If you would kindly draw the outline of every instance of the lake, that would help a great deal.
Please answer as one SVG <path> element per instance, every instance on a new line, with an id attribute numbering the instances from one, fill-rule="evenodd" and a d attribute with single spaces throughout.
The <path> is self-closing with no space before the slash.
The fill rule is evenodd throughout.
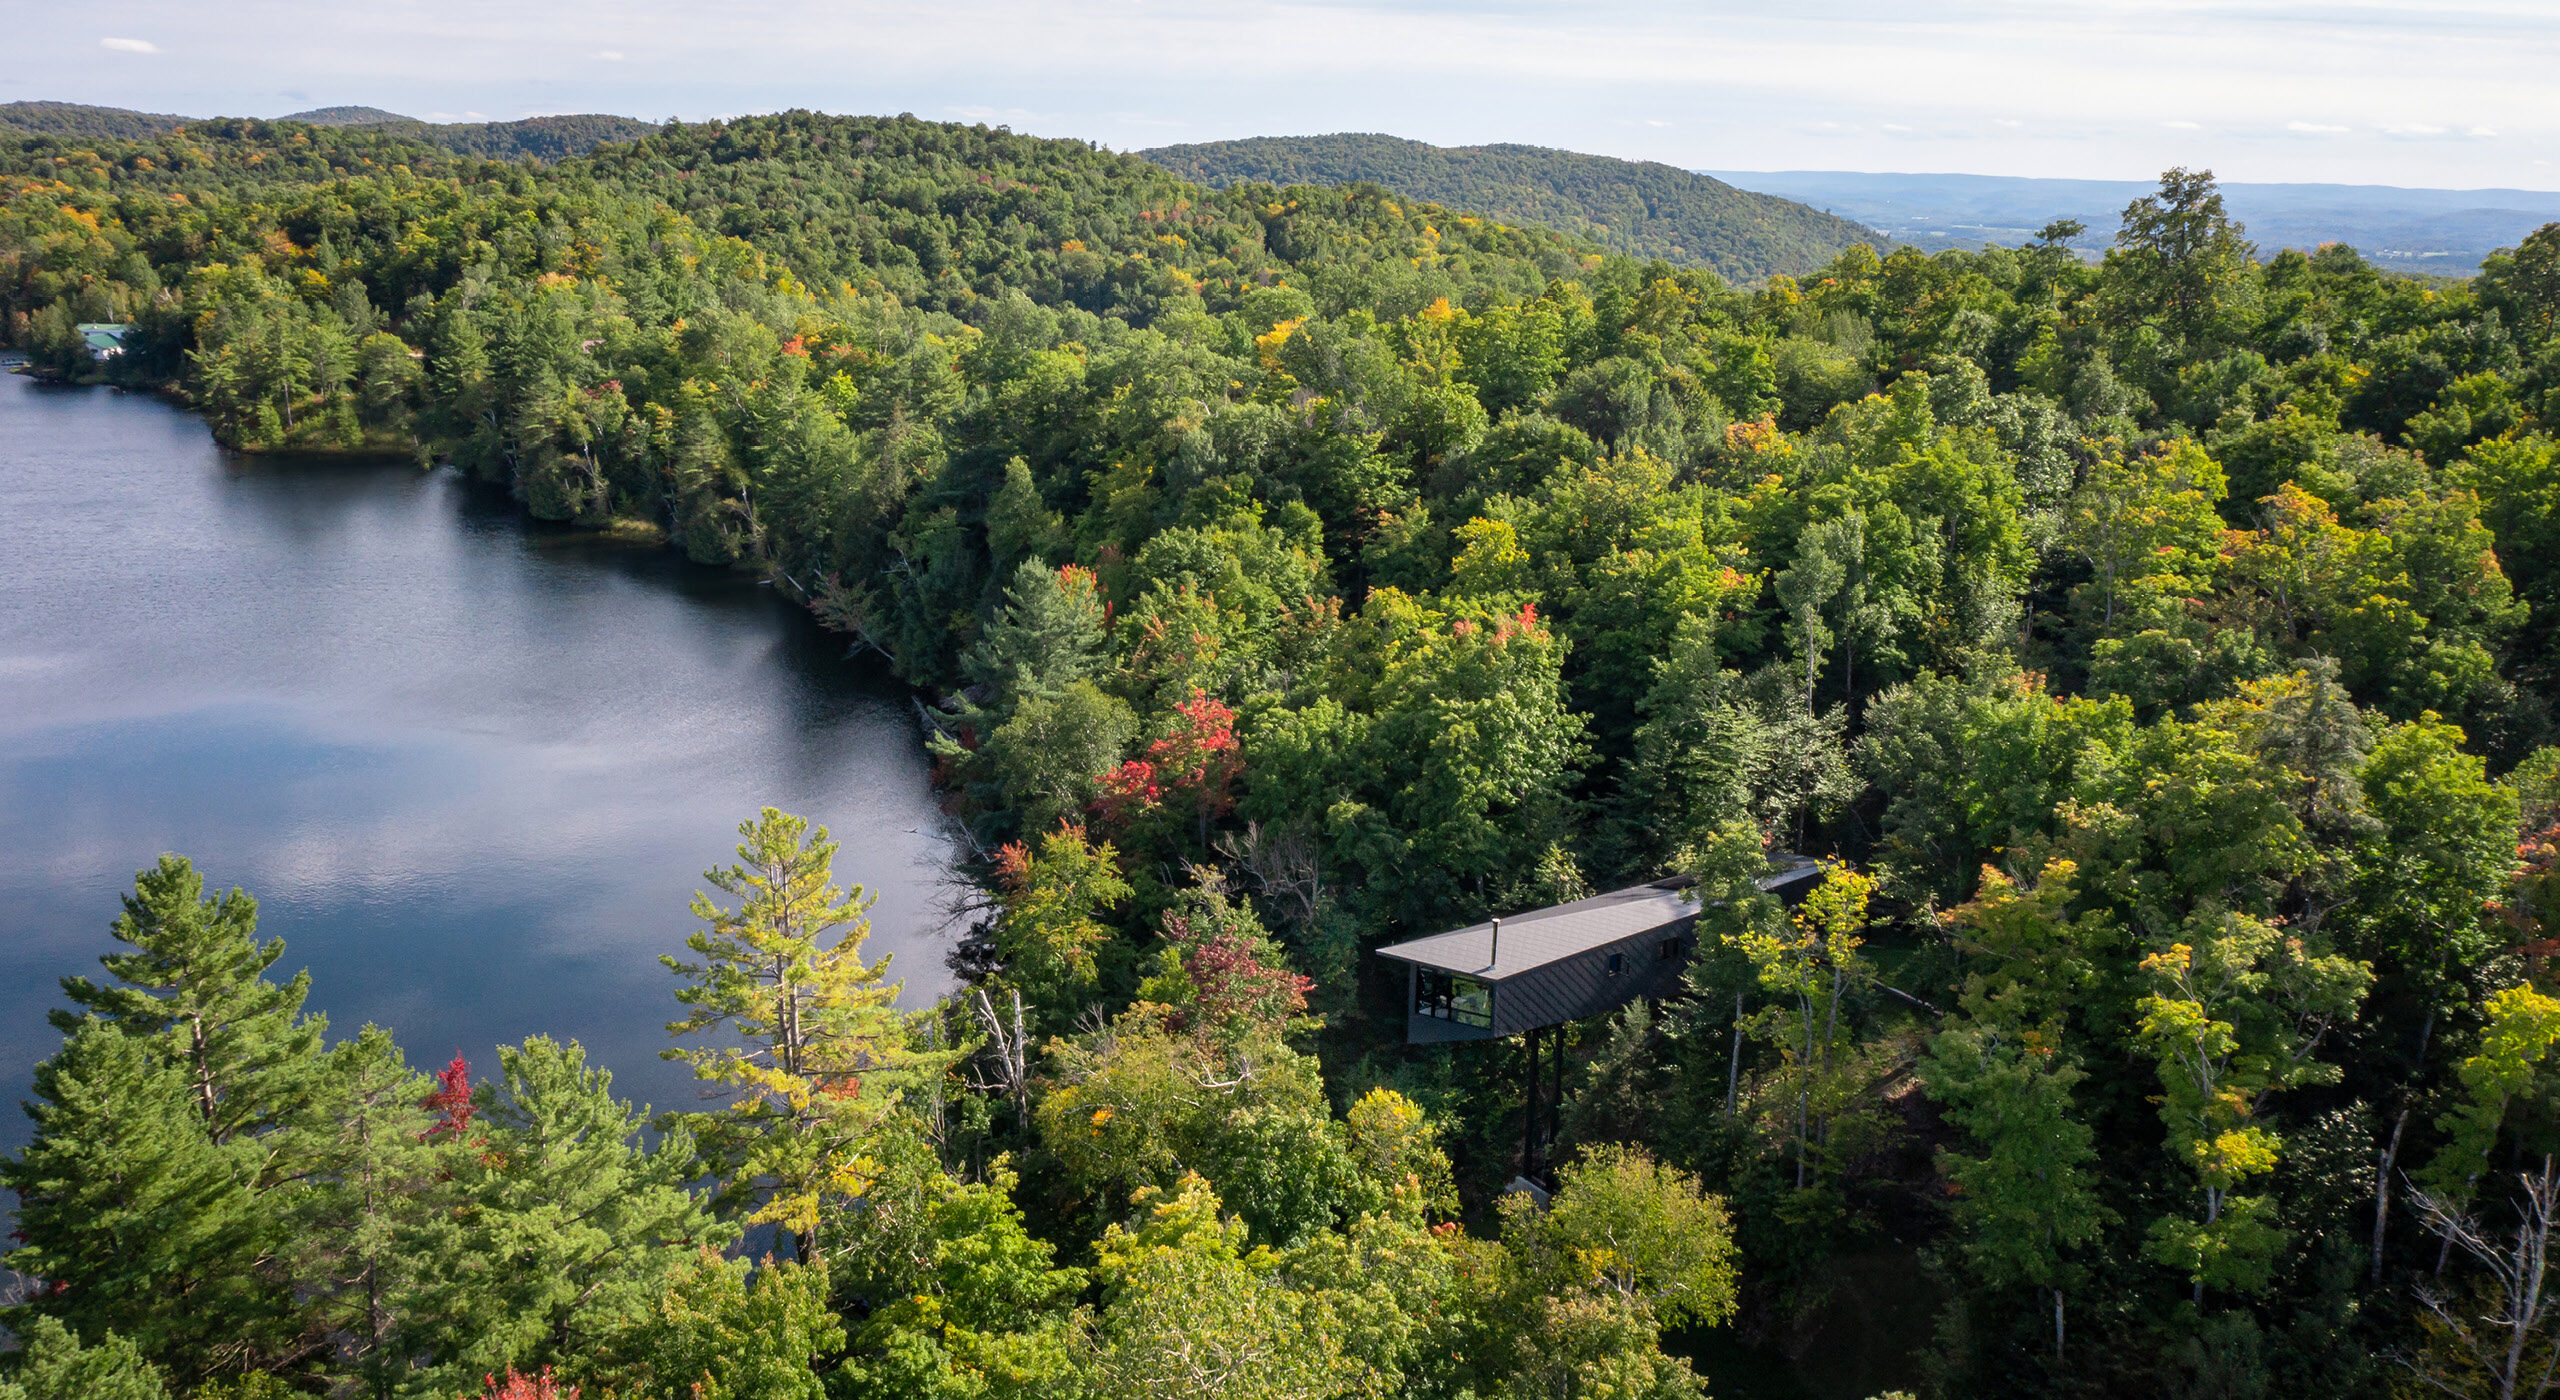
<path id="1" fill-rule="evenodd" d="M 696 1101 L 688 1073 L 657 1058 L 676 1007 L 659 954 L 681 951 L 702 869 L 732 859 L 736 824 L 770 803 L 834 828 L 838 879 L 876 894 L 870 955 L 890 952 L 910 1006 L 945 991 L 952 841 L 934 800 L 911 706 L 875 656 L 864 662 L 768 588 L 655 547 L 530 523 L 501 493 L 410 464 L 245 457 L 216 447 L 200 421 L 154 398 L 0 377 L 0 1102 L 23 1099 L 30 1070 L 60 1039 L 42 1020 L 65 973 L 92 972 L 134 873 L 168 850 L 259 898 L 263 933 L 288 941 L 278 974 L 308 968 L 334 1036 L 385 1024 L 421 1068 L 465 1053 L 477 1074 L 495 1069 L 492 1047 L 539 1032 L 578 1040 L 615 1073 L 617 1093 L 666 1108 Z M 29 1125 L 0 1113 L 0 1145 L 22 1144 Z"/>

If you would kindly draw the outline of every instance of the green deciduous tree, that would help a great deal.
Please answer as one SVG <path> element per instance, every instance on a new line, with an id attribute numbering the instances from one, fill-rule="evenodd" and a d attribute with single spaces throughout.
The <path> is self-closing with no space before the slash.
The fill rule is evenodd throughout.
<path id="1" fill-rule="evenodd" d="M 2141 1042 L 2158 1063 L 2171 1156 L 2194 1173 L 2205 1197 L 2202 1221 L 2163 1216 L 2149 1230 L 2152 1257 L 2190 1276 L 2199 1301 L 2206 1286 L 2253 1292 L 2267 1287 L 2275 1253 L 2285 1238 L 2271 1197 L 2235 1195 L 2246 1182 L 2274 1170 L 2283 1139 L 2260 1119 L 2269 1096 L 2283 1089 L 2335 1080 L 2337 1067 L 2312 1058 L 2331 1029 L 2352 1016 L 2372 977 L 2368 965 L 2316 951 L 2264 921 L 2229 912 L 2199 914 L 2187 928 L 2196 943 L 2176 942 L 2142 960 L 2153 990 L 2138 1002 Z"/>
<path id="2" fill-rule="evenodd" d="M 2086 1276 L 2072 1256 L 2097 1238 L 2107 1218 L 2094 1177 L 2094 1133 L 2074 1112 L 2073 1089 L 2086 1075 L 2057 1045 L 2050 1030 L 2029 1029 L 2004 1035 L 1994 1027 L 1977 1023 L 1952 1027 L 1933 1037 L 1923 1076 L 1930 1094 L 1970 1139 L 1970 1150 L 1941 1149 L 1940 1169 L 1958 1193 L 1953 1211 L 1966 1232 L 1963 1247 L 1967 1267 L 1991 1287 L 2031 1286 L 2052 1296 L 2055 1360 L 2064 1360 L 2066 1343 L 2065 1298 Z"/>
<path id="3" fill-rule="evenodd" d="M 1002 979 L 1038 1011 L 1045 1027 L 1061 1028 L 1082 1010 L 1099 974 L 1098 953 L 1113 935 L 1101 916 L 1131 897 L 1133 889 L 1120 872 L 1117 852 L 1110 841 L 1090 842 L 1084 827 L 1062 823 L 1027 843 L 1010 843 L 998 853 L 997 874 L 1005 901 L 994 931 L 994 948 Z"/>
<path id="4" fill-rule="evenodd" d="M 590 1368 L 611 1389 L 705 1400 L 820 1400 L 829 1393 L 819 1371 L 846 1343 L 845 1328 L 828 1306 L 825 1266 L 767 1260 L 759 1267 L 704 1251 L 674 1275 L 623 1328 L 605 1341 Z"/>
<path id="5" fill-rule="evenodd" d="M 2228 334 L 2250 288 L 2248 276 L 2255 252 L 2240 226 L 2227 216 L 2211 171 L 2173 169 L 2162 174 L 2159 191 L 2128 204 L 2105 270 L 2109 297 L 2123 316 L 2156 324 L 2200 349 Z"/>
<path id="6" fill-rule="evenodd" d="M 1171 1191 L 1144 1187 L 1133 1199 L 1141 1215 L 1133 1227 L 1109 1226 L 1098 1244 L 1098 1272 L 1108 1299 L 1095 1320 L 1090 1384 L 1100 1400 L 1314 1400 L 1339 1393 L 1354 1371 L 1338 1336 L 1311 1298 L 1287 1286 L 1268 1255 L 1246 1255 L 1244 1222 L 1220 1215 L 1221 1200 L 1202 1178 L 1185 1175 Z"/>

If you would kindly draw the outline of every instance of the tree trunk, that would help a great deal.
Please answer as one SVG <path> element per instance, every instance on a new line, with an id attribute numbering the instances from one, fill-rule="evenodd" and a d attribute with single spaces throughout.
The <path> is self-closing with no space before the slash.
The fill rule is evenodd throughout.
<path id="1" fill-rule="evenodd" d="M 2379 1155 L 2373 1226 L 2371 1240 L 2371 1283 L 2377 1287 L 2381 1284 L 2384 1270 L 2384 1251 L 2390 1196 L 2390 1180 L 2410 1109 L 2405 1104 L 2397 1117 L 2387 1143 Z"/>
<path id="2" fill-rule="evenodd" d="M 1796 1189 L 1803 1190 L 1806 1184 L 1806 1153 L 1809 1118 L 1809 1097 L 1810 1083 L 1803 1076 L 1810 1073 L 1812 1062 L 1812 1020 L 1809 999 L 1799 997 L 1804 1025 L 1804 1055 L 1799 1067 L 1799 1099 L 1795 1149 Z"/>
<path id="3" fill-rule="evenodd" d="M 788 973 L 785 958 L 776 954 L 776 1014 L 775 1033 L 777 1037 L 775 1068 L 786 1073 L 796 1073 L 793 1038 L 791 1034 L 791 990 L 787 980 Z"/>
<path id="4" fill-rule="evenodd" d="M 2209 1227 L 2218 1221 L 2220 1198 L 2221 1193 L 2217 1188 L 2207 1187 L 2207 1214 L 2205 1223 Z M 2200 1308 L 2203 1301 L 2204 1287 L 2201 1277 L 2194 1281 L 2192 1297 L 2195 1304 Z"/>
<path id="5" fill-rule="evenodd" d="M 1735 1013 L 1728 1078 L 1728 1090 L 1725 1103 L 1725 1119 L 1729 1123 L 1734 1119 L 1737 1105 L 1738 1074 L 1743 1035 L 1744 993 L 1737 992 L 1735 1000 Z"/>
<path id="6" fill-rule="evenodd" d="M 2441 1277 L 2449 1258 L 2449 1253 L 2454 1241 L 2453 1230 L 2449 1226 L 2440 1233 L 2440 1250 L 2432 1272 L 2435 1277 Z M 2463 1199 L 2469 1199 L 2478 1179 L 2476 1172 L 2466 1179 Z"/>
<path id="7" fill-rule="evenodd" d="M 2063 1362 L 2065 1355 L 2065 1304 L 2063 1290 L 2057 1287 L 2053 1291 L 2053 1317 L 2055 1348 L 2055 1355 L 2058 1363 Z"/>
<path id="8" fill-rule="evenodd" d="M 217 1102 L 210 1064 L 208 1041 L 201 1010 L 190 1015 L 195 1090 L 200 1113 L 210 1130 L 215 1122 Z M 213 1131 L 212 1138 L 218 1145 L 223 1139 L 223 1135 Z"/>
<path id="9" fill-rule="evenodd" d="M 2390 1182 L 2411 1104 L 2404 1101 L 2390 1138 L 2379 1159 L 2375 1215 L 2371 1249 L 2371 1281 L 2376 1287 L 2381 1284 L 2384 1268 L 2384 1249 L 2390 1194 Z M 2424 1019 L 2411 1075 L 2410 1095 L 2414 1097 L 2431 1041 L 2435 1011 L 2430 1010 Z"/>

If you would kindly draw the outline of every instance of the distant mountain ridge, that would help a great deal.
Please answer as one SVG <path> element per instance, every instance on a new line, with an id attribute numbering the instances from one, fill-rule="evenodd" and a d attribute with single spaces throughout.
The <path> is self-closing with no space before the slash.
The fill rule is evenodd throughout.
<path id="1" fill-rule="evenodd" d="M 189 123 L 193 118 L 55 101 L 34 100 L 0 103 L 0 130 L 91 139 L 122 140 L 149 139 Z"/>
<path id="2" fill-rule="evenodd" d="M 2229 182 L 2219 185 L 2227 209 L 2266 255 L 2284 248 L 2312 249 L 2330 241 L 2351 244 L 2370 261 L 2395 270 L 2465 277 L 2477 270 L 2481 257 L 2560 217 L 2560 193 L 2509 189 L 2452 190 L 2363 185 Z M 2036 230 L 2055 218 L 2078 218 L 2089 230 L 2074 245 L 2093 253 L 2110 243 L 2126 204 L 2157 189 L 2151 182 L 1989 176 L 1822 171 L 1702 172 L 1737 186 L 1806 202 L 1866 222 L 1896 239 L 1928 250 L 2030 241 Z"/>
<path id="3" fill-rule="evenodd" d="M 1511 223 L 1550 227 L 1628 254 L 1711 269 L 1731 282 L 1758 282 L 1774 274 L 1804 275 L 1856 242 L 1883 243 L 1874 229 L 1789 199 L 1751 191 L 1667 165 L 1516 144 L 1448 148 L 1371 132 L 1306 137 L 1271 137 L 1160 147 L 1136 153 L 1182 177 L 1217 188 L 1244 181 L 1325 186 L 1368 181 L 1421 200 Z"/>
<path id="4" fill-rule="evenodd" d="M 332 106 L 289 114 L 276 120 L 302 122 L 314 125 L 344 127 L 376 125 L 394 123 L 419 123 L 419 119 L 368 106 Z"/>
<path id="5" fill-rule="evenodd" d="M 375 131 L 435 146 L 456 154 L 492 159 L 561 159 L 585 154 L 601 145 L 635 140 L 660 130 L 657 124 L 615 115 L 589 114 L 538 117 L 509 122 L 433 123 L 367 106 L 332 106 L 267 120 Z M 51 101 L 20 101 L 0 104 L 0 131 L 101 140 L 145 140 L 174 131 L 200 119 Z"/>

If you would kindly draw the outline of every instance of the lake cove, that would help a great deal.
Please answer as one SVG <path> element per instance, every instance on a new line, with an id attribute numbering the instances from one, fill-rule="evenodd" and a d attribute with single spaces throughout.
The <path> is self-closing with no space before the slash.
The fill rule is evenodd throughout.
<path id="1" fill-rule="evenodd" d="M 582 1040 L 627 1097 L 670 1108 L 694 1102 L 689 1071 L 660 1061 L 675 979 L 656 962 L 696 926 L 685 909 L 705 867 L 730 859 L 737 823 L 768 802 L 831 827 L 843 846 L 836 875 L 877 895 L 869 955 L 890 952 L 910 1006 L 947 987 L 943 906 L 953 853 L 902 689 L 786 602 L 737 573 L 689 565 L 664 547 L 531 525 L 505 496 L 412 465 L 245 457 L 214 446 L 200 420 L 149 397 L 0 376 L 0 976 L 0 1102 L 24 1097 L 28 1068 L 59 1044 L 43 1018 L 63 974 L 92 973 L 133 875 L 164 850 L 190 855 L 211 881 L 258 896 L 263 933 L 289 941 L 278 974 L 307 967 L 335 1036 L 380 1022 L 427 1068 L 460 1051 L 485 1073 L 495 1045 L 538 1033 Z M 15 1148 L 28 1124 L 0 1114 L 0 1142 Z"/>

